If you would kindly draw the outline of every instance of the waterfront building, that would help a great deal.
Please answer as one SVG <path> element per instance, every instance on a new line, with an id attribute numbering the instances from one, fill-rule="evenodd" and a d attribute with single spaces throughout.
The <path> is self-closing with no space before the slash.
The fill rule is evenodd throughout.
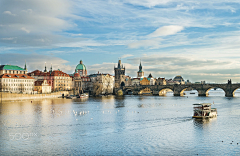
<path id="1" fill-rule="evenodd" d="M 86 67 L 83 63 L 81 59 L 80 62 L 76 67 L 75 72 L 76 73 L 80 74 L 81 78 L 83 76 L 87 76 L 87 71 Z"/>
<path id="2" fill-rule="evenodd" d="M 0 68 L 0 75 L 5 74 L 27 74 L 27 69 L 26 64 L 25 62 L 25 67 L 23 68 L 20 67 L 15 65 L 1 65 Z"/>
<path id="3" fill-rule="evenodd" d="M 114 67 L 115 77 L 115 88 L 119 88 L 121 86 L 125 86 L 125 66 L 124 68 L 121 62 L 121 60 L 118 61 L 118 66 L 116 67 Z"/>
<path id="4" fill-rule="evenodd" d="M 67 74 L 61 71 L 60 69 L 52 71 L 52 66 L 50 70 L 51 71 L 47 71 L 45 65 L 45 69 L 44 72 L 37 70 L 36 70 L 27 74 L 35 79 L 35 81 L 42 80 L 47 80 L 47 83 L 50 84 L 51 88 L 52 91 L 56 91 L 71 90 L 72 88 L 72 78 Z"/>
<path id="5" fill-rule="evenodd" d="M 179 81 L 175 81 L 171 79 L 167 79 L 166 82 L 167 86 L 168 85 L 180 84 L 180 82 Z"/>
<path id="6" fill-rule="evenodd" d="M 35 81 L 34 86 L 34 91 L 37 91 L 39 93 L 43 93 L 43 94 L 47 93 L 51 93 L 51 84 L 49 84 L 47 80 L 37 80 L 39 81 Z"/>
<path id="7" fill-rule="evenodd" d="M 93 85 L 89 76 L 83 76 L 81 77 L 82 81 L 82 87 L 84 91 L 89 91 L 93 90 Z"/>
<path id="8" fill-rule="evenodd" d="M 1 65 L 0 68 L 0 91 L 2 91 L 14 93 L 32 93 L 34 88 L 34 78 L 31 77 L 25 74 L 27 74 L 26 62 L 25 65 L 24 69 L 18 66 L 12 65 Z"/>
<path id="9" fill-rule="evenodd" d="M 140 81 L 140 85 L 150 85 L 150 78 L 143 77 L 145 78 L 141 78 Z"/>
<path id="10" fill-rule="evenodd" d="M 142 71 L 142 67 L 141 62 L 140 60 L 139 71 L 137 73 L 137 78 L 143 78 L 144 76 L 144 72 Z"/>
<path id="11" fill-rule="evenodd" d="M 155 83 L 156 79 L 152 77 L 154 76 L 151 75 L 151 72 L 148 77 L 149 82 L 150 80 L 150 85 L 155 85 Z"/>
<path id="12" fill-rule="evenodd" d="M 158 78 L 157 80 L 156 78 L 156 83 L 154 84 L 159 85 L 166 85 L 167 83 L 166 84 L 166 79 L 164 78 Z"/>
<path id="13" fill-rule="evenodd" d="M 177 81 L 181 84 L 185 84 L 185 82 L 181 75 L 177 75 L 173 80 L 173 81 Z"/>
<path id="14" fill-rule="evenodd" d="M 132 86 L 136 86 L 140 85 L 140 78 L 133 78 L 131 79 L 132 85 Z"/>
<path id="15" fill-rule="evenodd" d="M 82 79 L 79 73 L 77 72 L 76 72 L 73 77 L 73 87 L 74 93 L 75 95 L 82 94 L 83 93 L 82 84 Z"/>
<path id="16" fill-rule="evenodd" d="M 129 76 L 125 76 L 125 86 L 131 86 L 132 84 L 131 77 Z"/>
<path id="17" fill-rule="evenodd" d="M 89 75 L 89 77 L 91 81 L 91 91 L 94 91 L 94 87 L 95 89 L 97 85 L 98 87 L 98 89 L 101 90 L 100 94 L 111 94 L 113 93 L 114 83 L 114 76 L 113 76 L 109 74 L 97 73 L 99 74 L 93 74 Z M 99 89 L 100 88 L 102 89 Z"/>

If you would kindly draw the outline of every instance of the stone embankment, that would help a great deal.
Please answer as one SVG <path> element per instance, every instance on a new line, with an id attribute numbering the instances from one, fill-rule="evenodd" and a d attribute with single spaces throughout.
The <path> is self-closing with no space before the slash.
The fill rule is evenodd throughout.
<path id="1" fill-rule="evenodd" d="M 68 95 L 69 93 L 69 91 L 59 91 L 61 92 L 57 92 L 46 94 L 26 94 L 10 93 L 0 92 L 0 102 L 2 97 L 2 101 L 11 100 L 19 100 L 34 99 L 38 99 L 53 98 L 57 98 L 61 96 L 63 95 L 61 94 Z"/>

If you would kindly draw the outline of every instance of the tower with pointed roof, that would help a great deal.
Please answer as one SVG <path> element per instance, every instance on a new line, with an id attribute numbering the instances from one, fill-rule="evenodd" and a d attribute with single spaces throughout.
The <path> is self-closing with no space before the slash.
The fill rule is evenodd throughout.
<path id="1" fill-rule="evenodd" d="M 44 73 L 47 73 L 46 65 L 46 61 L 45 63 L 45 68 Z"/>
<path id="2" fill-rule="evenodd" d="M 28 71 L 27 69 L 26 62 L 26 60 L 25 63 L 24 70 L 26 70 L 26 75 Z"/>
<path id="3" fill-rule="evenodd" d="M 51 64 L 50 73 L 52 73 L 52 62 Z"/>
<path id="4" fill-rule="evenodd" d="M 115 88 L 118 88 L 122 86 L 125 86 L 125 66 L 124 68 L 121 62 L 121 60 L 119 60 L 118 63 L 117 67 L 114 67 L 115 75 Z"/>
<path id="5" fill-rule="evenodd" d="M 144 72 L 142 71 L 142 67 L 141 62 L 140 60 L 139 71 L 137 73 L 137 78 L 143 78 L 144 76 Z"/>

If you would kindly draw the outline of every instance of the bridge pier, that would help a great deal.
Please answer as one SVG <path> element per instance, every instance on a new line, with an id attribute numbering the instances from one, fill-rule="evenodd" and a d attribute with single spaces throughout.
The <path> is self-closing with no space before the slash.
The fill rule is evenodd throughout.
<path id="1" fill-rule="evenodd" d="M 233 97 L 235 96 L 231 93 L 227 92 L 225 93 L 225 97 Z"/>

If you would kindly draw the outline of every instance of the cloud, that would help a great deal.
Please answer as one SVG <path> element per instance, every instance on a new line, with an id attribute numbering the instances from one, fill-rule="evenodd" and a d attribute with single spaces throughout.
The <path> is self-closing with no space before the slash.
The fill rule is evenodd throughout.
<path id="1" fill-rule="evenodd" d="M 161 38 L 153 38 L 155 39 L 143 40 L 138 41 L 128 44 L 129 49 L 130 48 L 138 48 L 142 47 L 146 48 L 151 47 L 155 49 L 160 47 L 159 46 L 159 45 L 162 40 Z"/>
<path id="2" fill-rule="evenodd" d="M 14 16 L 16 16 L 16 14 L 14 14 L 9 11 L 4 11 L 3 14 Z"/>
<path id="3" fill-rule="evenodd" d="M 144 72 L 146 76 L 151 73 L 154 77 L 158 77 L 173 78 L 177 75 L 182 75 L 185 79 L 189 79 L 194 82 L 198 81 L 217 82 L 222 83 L 227 82 L 228 79 L 232 79 L 235 82 L 239 82 L 240 77 L 240 73 L 238 68 L 237 68 L 240 64 L 236 62 L 232 62 L 232 60 L 227 60 L 209 59 L 193 58 L 187 55 L 183 56 L 180 55 L 175 57 L 171 56 L 166 57 L 165 54 L 153 54 L 149 55 L 142 55 L 141 60 Z M 139 58 L 130 58 L 132 59 L 127 59 L 127 63 L 135 65 L 139 64 Z M 131 73 L 130 76 L 135 76 L 138 68 L 134 70 L 130 69 Z M 125 71 L 128 71 L 127 67 Z"/>
<path id="4" fill-rule="evenodd" d="M 130 57 L 135 55 L 129 54 L 124 54 L 126 55 L 122 55 L 121 58 L 125 58 Z"/>
<path id="5" fill-rule="evenodd" d="M 150 8 L 155 6 L 165 4 L 172 1 L 173 0 L 125 0 L 125 3 L 129 3 L 134 5 L 143 6 Z"/>
<path id="6" fill-rule="evenodd" d="M 172 35 L 177 33 L 183 30 L 185 28 L 181 26 L 171 25 L 169 26 L 164 26 L 159 28 L 155 31 L 147 36 L 152 37 L 156 37 L 163 36 Z"/>
<path id="7" fill-rule="evenodd" d="M 64 31 L 70 28 L 74 28 L 74 24 L 72 21 L 78 16 L 74 16 L 71 9 L 72 1 L 62 0 L 37 0 L 31 1 L 33 0 L 14 1 L 14 2 L 7 0 L 2 0 L 0 7 L 0 12 L 3 12 L 3 14 L 0 14 L 1 22 L 0 36 L 3 38 L 7 38 L 16 37 L 14 44 L 11 40 L 7 42 L 6 39 L 2 44 L 0 39 L 0 47 L 3 44 L 11 46 L 49 46 L 61 40 L 68 40 L 70 39 L 61 34 Z M 39 43 L 39 40 L 44 40 L 49 42 Z M 6 15 L 12 15 L 7 17 Z M 15 14 L 11 13 L 14 11 Z M 17 18 L 15 17 L 17 14 Z"/>
<path id="8" fill-rule="evenodd" d="M 69 63 L 68 61 L 61 58 L 47 55 L 42 55 L 34 53 L 30 54 L 25 54 L 11 53 L 8 53 L 4 54 L 0 54 L 0 61 L 1 65 L 11 64 L 12 65 L 16 65 L 23 68 L 26 60 L 28 71 L 30 72 L 38 69 L 39 70 L 43 71 L 45 66 L 45 61 L 47 64 L 47 69 L 49 70 L 52 63 L 53 70 L 55 70 L 59 69 L 66 73 L 70 74 L 74 72 L 75 67 L 67 64 Z"/>
<path id="9" fill-rule="evenodd" d="M 27 32 L 25 33 L 30 33 L 30 30 L 29 30 L 24 27 L 22 27 L 21 30 Z"/>

